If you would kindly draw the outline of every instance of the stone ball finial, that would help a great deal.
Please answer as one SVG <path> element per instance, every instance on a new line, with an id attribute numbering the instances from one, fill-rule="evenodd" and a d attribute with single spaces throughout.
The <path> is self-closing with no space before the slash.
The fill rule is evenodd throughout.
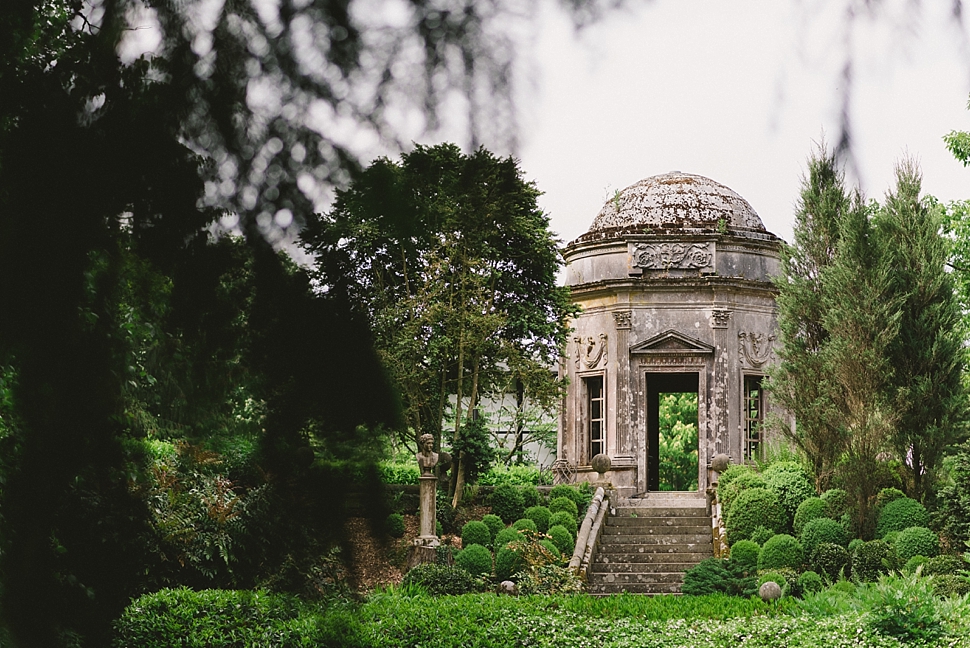
<path id="1" fill-rule="evenodd" d="M 773 581 L 766 581 L 759 589 L 759 595 L 765 602 L 774 601 L 780 599 L 782 595 L 782 590 L 780 586 Z"/>
<path id="2" fill-rule="evenodd" d="M 612 463 L 610 457 L 601 453 L 594 456 L 591 461 L 591 468 L 598 473 L 601 481 L 604 477 L 605 473 L 610 470 Z"/>
<path id="3" fill-rule="evenodd" d="M 719 453 L 712 458 L 711 465 L 712 469 L 717 472 L 720 473 L 724 472 L 730 464 L 731 459 L 729 455 L 724 453 Z"/>

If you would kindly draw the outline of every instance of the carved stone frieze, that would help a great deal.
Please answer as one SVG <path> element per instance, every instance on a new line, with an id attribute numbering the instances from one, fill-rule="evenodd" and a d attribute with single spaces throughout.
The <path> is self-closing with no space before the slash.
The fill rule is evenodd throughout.
<path id="1" fill-rule="evenodd" d="M 773 344 L 776 338 L 774 334 L 769 335 L 764 333 L 750 332 L 743 331 L 738 333 L 739 341 L 739 346 L 740 360 L 742 364 L 746 362 L 753 367 L 761 367 L 771 359 L 773 352 Z"/>
<path id="2" fill-rule="evenodd" d="M 723 329 L 727 328 L 731 313 L 729 310 L 718 310 L 716 309 L 712 311 L 712 328 L 719 329 Z"/>
<path id="3" fill-rule="evenodd" d="M 632 311 L 626 310 L 628 311 L 614 311 L 612 315 L 614 319 L 616 329 L 620 330 L 623 329 L 631 329 Z"/>
<path id="4" fill-rule="evenodd" d="M 585 368 L 590 369 L 595 368 L 601 364 L 605 365 L 608 361 L 608 353 L 607 346 L 608 336 L 605 334 L 599 334 L 598 338 L 577 336 L 573 338 L 576 346 L 574 361 L 577 369 Z"/>
<path id="5" fill-rule="evenodd" d="M 638 356 L 639 366 L 702 366 L 706 364 L 706 358 L 698 356 L 680 356 L 674 357 L 652 356 Z"/>
<path id="6" fill-rule="evenodd" d="M 640 269 L 657 270 L 680 269 L 702 269 L 712 267 L 714 255 L 712 243 L 666 243 L 652 244 L 638 243 L 631 246 L 631 267 Z"/>

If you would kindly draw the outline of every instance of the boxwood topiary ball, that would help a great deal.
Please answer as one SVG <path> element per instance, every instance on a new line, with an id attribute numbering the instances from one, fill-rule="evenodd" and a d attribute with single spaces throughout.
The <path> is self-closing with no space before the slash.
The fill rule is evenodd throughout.
<path id="1" fill-rule="evenodd" d="M 496 535 L 493 544 L 496 551 L 506 547 L 510 543 L 524 541 L 524 535 L 519 531 L 513 528 L 504 528 Z"/>
<path id="2" fill-rule="evenodd" d="M 575 516 L 565 511 L 561 511 L 551 515 L 549 523 L 550 528 L 557 525 L 566 528 L 575 540 L 578 530 L 578 524 Z"/>
<path id="3" fill-rule="evenodd" d="M 462 546 L 466 547 L 473 544 L 476 544 L 488 547 L 492 545 L 492 536 L 489 528 L 483 521 L 468 521 L 462 528 L 461 534 Z"/>
<path id="4" fill-rule="evenodd" d="M 521 532 L 526 530 L 534 532 L 538 531 L 536 523 L 532 520 L 527 518 L 523 518 L 516 521 L 511 527 Z"/>
<path id="5" fill-rule="evenodd" d="M 737 498 L 739 494 L 745 490 L 753 488 L 767 488 L 769 483 L 759 474 L 752 472 L 746 472 L 738 475 L 732 480 L 723 486 L 719 483 L 717 492 L 719 501 L 722 507 L 722 511 L 727 511 Z"/>
<path id="6" fill-rule="evenodd" d="M 758 544 L 751 540 L 740 540 L 730 547 L 730 559 L 732 563 L 742 566 L 747 572 L 757 568 L 758 564 L 758 557 L 762 548 Z"/>
<path id="7" fill-rule="evenodd" d="M 882 540 L 872 540 L 863 544 L 857 549 L 852 558 L 852 579 L 858 583 L 875 581 L 882 574 L 896 568 L 897 562 L 897 556 L 892 546 Z"/>
<path id="8" fill-rule="evenodd" d="M 798 581 L 798 586 L 802 593 L 813 593 L 821 591 L 824 587 L 824 583 L 822 577 L 817 573 L 813 571 L 806 571 L 799 576 Z"/>
<path id="9" fill-rule="evenodd" d="M 775 532 L 781 531 L 786 523 L 786 515 L 777 495 L 774 491 L 764 488 L 752 488 L 742 492 L 731 506 L 726 516 L 725 521 L 729 546 L 742 539 L 750 539 L 752 532 L 759 526 L 764 526 Z"/>
<path id="10" fill-rule="evenodd" d="M 564 497 L 558 497 L 551 500 L 548 508 L 552 514 L 563 511 L 570 513 L 574 518 L 578 518 L 578 506 L 574 500 Z"/>
<path id="11" fill-rule="evenodd" d="M 775 535 L 774 531 L 763 526 L 757 526 L 751 534 L 750 540 L 756 543 L 760 546 L 763 546 L 765 542 Z"/>
<path id="12" fill-rule="evenodd" d="M 523 495 L 519 489 L 507 484 L 496 486 L 489 499 L 493 514 L 498 516 L 508 524 L 521 517 L 525 507 Z"/>
<path id="13" fill-rule="evenodd" d="M 562 553 L 555 544 L 555 543 L 548 539 L 544 539 L 540 541 L 540 545 L 544 547 L 553 557 L 556 561 L 560 561 L 562 558 Z"/>
<path id="14" fill-rule="evenodd" d="M 793 521 L 793 529 L 796 536 L 800 536 L 806 523 L 814 519 L 832 517 L 830 505 L 820 497 L 809 497 L 801 503 L 796 511 Z"/>
<path id="15" fill-rule="evenodd" d="M 910 527 L 927 527 L 930 518 L 924 506 L 911 498 L 903 497 L 890 502 L 883 507 L 879 514 L 876 533 L 877 537 L 882 538 L 891 531 L 901 531 Z"/>
<path id="16" fill-rule="evenodd" d="M 571 556 L 574 550 L 575 543 L 572 534 L 563 525 L 555 525 L 550 527 L 548 532 L 553 542 L 559 549 L 563 555 Z"/>
<path id="17" fill-rule="evenodd" d="M 945 554 L 926 559 L 923 574 L 926 575 L 933 575 L 956 574 L 967 566 L 959 557 Z"/>
<path id="18" fill-rule="evenodd" d="M 925 527 L 910 527 L 899 532 L 894 544 L 899 560 L 904 562 L 917 555 L 921 555 L 931 559 L 939 553 L 939 538 L 936 533 Z"/>
<path id="19" fill-rule="evenodd" d="M 834 520 L 827 518 L 817 518 L 810 521 L 806 524 L 800 537 L 802 545 L 806 553 L 810 555 L 818 545 L 824 542 L 845 546 L 848 542 L 848 536 L 843 526 Z"/>
<path id="20" fill-rule="evenodd" d="M 829 489 L 822 494 L 820 498 L 828 503 L 831 508 L 833 518 L 839 517 L 843 514 L 848 512 L 849 506 L 848 499 L 848 495 L 846 491 L 842 489 Z"/>
<path id="21" fill-rule="evenodd" d="M 801 543 L 792 536 L 785 534 L 777 534 L 767 541 L 760 551 L 758 559 L 758 570 L 773 570 L 783 568 L 799 569 L 804 561 L 804 553 Z"/>
<path id="22" fill-rule="evenodd" d="M 823 576 L 830 582 L 836 582 L 843 576 L 849 576 L 851 573 L 849 552 L 841 545 L 823 542 L 819 544 L 809 556 L 809 564 L 812 570 Z"/>
<path id="23" fill-rule="evenodd" d="M 473 544 L 465 547 L 455 556 L 455 565 L 463 569 L 476 578 L 489 576 L 492 572 L 492 555 L 486 547 L 477 544 Z"/>
<path id="24" fill-rule="evenodd" d="M 486 514 L 481 521 L 488 526 L 493 541 L 499 532 L 506 528 L 505 524 L 499 516 L 492 514 Z"/>
<path id="25" fill-rule="evenodd" d="M 551 513 L 547 507 L 543 506 L 532 506 L 525 510 L 525 517 L 534 521 L 539 532 L 545 533 L 548 530 Z"/>
<path id="26" fill-rule="evenodd" d="M 395 538 L 400 538 L 404 536 L 405 532 L 405 528 L 403 515 L 399 513 L 392 513 L 387 518 L 385 524 L 385 528 L 388 535 Z"/>
<path id="27" fill-rule="evenodd" d="M 780 501 L 785 510 L 787 518 L 786 524 L 790 524 L 794 517 L 800 504 L 816 494 L 814 487 L 805 475 L 803 471 L 799 468 L 797 472 L 793 471 L 780 471 L 766 474 L 765 478 L 769 487 L 777 493 Z"/>
<path id="28" fill-rule="evenodd" d="M 536 487 L 532 485 L 523 485 L 518 488 L 523 496 L 523 502 L 525 507 L 528 508 L 534 506 L 538 506 L 543 504 L 543 497 Z"/>
<path id="29" fill-rule="evenodd" d="M 497 580 L 508 580 L 514 577 L 516 573 L 522 569 L 523 565 L 522 557 L 516 552 L 508 548 L 502 548 L 496 553 L 495 562 L 495 571 Z"/>

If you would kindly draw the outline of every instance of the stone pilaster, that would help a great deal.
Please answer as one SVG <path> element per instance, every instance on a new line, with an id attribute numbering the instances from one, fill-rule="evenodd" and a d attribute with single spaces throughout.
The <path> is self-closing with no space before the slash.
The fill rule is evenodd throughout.
<path id="1" fill-rule="evenodd" d="M 612 312 L 616 331 L 615 339 L 616 347 L 615 360 L 616 374 L 613 384 L 613 406 L 615 413 L 616 447 L 610 454 L 616 465 L 636 465 L 636 444 L 631 431 L 631 396 L 630 345 L 629 336 L 632 324 L 632 310 L 623 310 Z"/>

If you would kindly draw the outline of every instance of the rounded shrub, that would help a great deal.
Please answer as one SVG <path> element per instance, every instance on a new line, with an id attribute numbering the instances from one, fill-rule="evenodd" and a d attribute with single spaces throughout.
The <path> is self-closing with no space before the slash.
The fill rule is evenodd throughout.
<path id="1" fill-rule="evenodd" d="M 903 572 L 907 574 L 912 574 L 916 572 L 919 567 L 923 567 L 924 571 L 921 573 L 926 574 L 925 567 L 928 560 L 927 556 L 916 555 L 909 558 L 905 563 L 903 567 Z"/>
<path id="2" fill-rule="evenodd" d="M 489 529 L 491 538 L 493 541 L 499 532 L 506 528 L 505 524 L 499 516 L 492 514 L 486 514 L 481 520 Z"/>
<path id="3" fill-rule="evenodd" d="M 552 514 L 549 521 L 550 528 L 557 525 L 565 527 L 569 531 L 575 541 L 578 530 L 578 525 L 576 517 L 565 511 L 561 511 Z"/>
<path id="4" fill-rule="evenodd" d="M 524 563 L 520 554 L 508 548 L 503 548 L 498 550 L 495 557 L 495 572 L 497 580 L 502 581 L 512 579 L 523 567 Z"/>
<path id="5" fill-rule="evenodd" d="M 970 592 L 970 582 L 964 578 L 955 574 L 936 575 L 933 584 L 933 590 L 936 597 L 944 598 L 962 596 Z"/>
<path id="6" fill-rule="evenodd" d="M 728 569 L 725 560 L 713 557 L 705 559 L 684 574 L 681 592 L 686 595 L 697 596 L 728 591 L 734 581 L 734 577 Z"/>
<path id="7" fill-rule="evenodd" d="M 493 545 L 496 550 L 497 551 L 508 546 L 508 544 L 515 542 L 520 542 L 524 540 L 524 534 L 513 528 L 504 528 L 495 536 Z"/>
<path id="8" fill-rule="evenodd" d="M 552 540 L 548 539 L 542 539 L 539 544 L 549 551 L 552 555 L 557 561 L 561 560 L 563 554 Z"/>
<path id="9" fill-rule="evenodd" d="M 520 493 L 522 493 L 524 506 L 527 508 L 544 504 L 542 495 L 535 486 L 529 485 L 519 486 Z"/>
<path id="10" fill-rule="evenodd" d="M 524 499 L 520 490 L 514 486 L 505 484 L 495 487 L 489 499 L 493 514 L 497 515 L 506 523 L 510 523 L 520 518 L 525 510 Z"/>
<path id="11" fill-rule="evenodd" d="M 551 500 L 548 508 L 551 513 L 564 512 L 570 513 L 573 517 L 578 519 L 578 506 L 574 500 L 564 497 L 558 497 Z"/>
<path id="12" fill-rule="evenodd" d="M 719 495 L 723 488 L 725 488 L 733 481 L 742 475 L 752 474 L 756 472 L 754 470 L 751 466 L 744 464 L 731 464 L 724 472 L 720 473 L 717 484 Z"/>
<path id="13" fill-rule="evenodd" d="M 852 579 L 859 583 L 876 581 L 880 575 L 896 568 L 897 561 L 895 552 L 891 545 L 882 540 L 872 540 L 861 545 L 852 556 L 852 565 L 851 569 Z"/>
<path id="14" fill-rule="evenodd" d="M 900 532 L 898 531 L 890 531 L 883 536 L 882 539 L 889 544 L 892 545 L 895 543 L 898 536 Z"/>
<path id="15" fill-rule="evenodd" d="M 944 554 L 926 559 L 923 574 L 926 575 L 933 575 L 956 574 L 967 566 L 959 557 L 951 555 Z"/>
<path id="16" fill-rule="evenodd" d="M 850 541 L 847 547 L 850 555 L 854 553 L 866 542 L 860 538 L 855 538 Z"/>
<path id="17" fill-rule="evenodd" d="M 787 523 L 790 524 L 794 517 L 800 504 L 810 497 L 814 497 L 816 493 L 814 487 L 799 467 L 797 471 L 784 471 L 768 472 L 765 477 L 769 487 L 776 492 L 787 516 Z M 775 465 L 783 465 L 794 462 L 782 462 Z"/>
<path id="18" fill-rule="evenodd" d="M 490 547 L 492 544 L 492 535 L 488 526 L 483 521 L 469 521 L 462 527 L 461 534 L 462 546 L 465 547 L 475 544 Z"/>
<path id="19" fill-rule="evenodd" d="M 477 544 L 473 544 L 463 548 L 455 557 L 455 565 L 463 569 L 476 578 L 489 576 L 492 572 L 492 555 L 486 547 Z"/>
<path id="20" fill-rule="evenodd" d="M 759 587 L 765 583 L 770 581 L 775 583 L 785 591 L 789 581 L 788 575 L 780 570 L 768 570 L 759 575 L 758 582 Z"/>
<path id="21" fill-rule="evenodd" d="M 561 525 L 553 525 L 548 531 L 553 543 L 557 546 L 563 555 L 571 556 L 575 547 L 575 541 L 568 529 Z"/>
<path id="22" fill-rule="evenodd" d="M 437 596 L 446 595 L 459 595 L 477 592 L 481 589 L 480 585 L 468 571 L 457 566 L 445 565 L 433 563 L 422 563 L 409 570 L 403 580 L 401 585 L 421 585 L 429 594 Z"/>
<path id="23" fill-rule="evenodd" d="M 796 461 L 776 461 L 765 468 L 762 473 L 766 480 L 783 473 L 800 475 L 806 479 L 810 477 L 807 471 Z"/>
<path id="24" fill-rule="evenodd" d="M 801 543 L 793 537 L 787 534 L 778 534 L 769 539 L 761 549 L 758 558 L 758 570 L 775 570 L 783 568 L 799 569 L 804 561 L 804 552 Z"/>
<path id="25" fill-rule="evenodd" d="M 887 503 L 879 512 L 876 532 L 877 538 L 882 538 L 891 531 L 901 531 L 910 527 L 927 527 L 930 518 L 924 506 L 915 500 L 907 497 L 903 497 Z"/>
<path id="26" fill-rule="evenodd" d="M 532 520 L 527 518 L 523 518 L 516 521 L 512 526 L 512 528 L 521 532 L 526 530 L 534 532 L 538 531 L 536 523 Z"/>
<path id="27" fill-rule="evenodd" d="M 774 531 L 764 526 L 758 525 L 751 534 L 750 540 L 751 540 L 759 545 L 759 547 L 764 545 L 775 533 Z"/>
<path id="28" fill-rule="evenodd" d="M 816 518 L 806 524 L 800 537 L 801 542 L 806 553 L 810 555 L 818 545 L 824 542 L 845 546 L 849 539 L 843 526 L 834 520 L 827 518 Z"/>
<path id="29" fill-rule="evenodd" d="M 800 536 L 806 523 L 814 519 L 831 517 L 831 507 L 826 501 L 819 497 L 809 497 L 801 503 L 796 511 L 793 521 L 793 530 L 796 536 Z"/>
<path id="30" fill-rule="evenodd" d="M 745 490 L 753 488 L 768 488 L 768 483 L 761 475 L 754 472 L 747 472 L 739 474 L 732 480 L 722 487 L 719 482 L 718 489 L 718 499 L 722 506 L 722 510 L 728 510 L 739 494 Z"/>
<path id="31" fill-rule="evenodd" d="M 532 506 L 527 508 L 524 514 L 526 518 L 531 519 L 536 525 L 538 531 L 544 533 L 548 530 L 551 513 L 547 507 L 543 506 Z"/>
<path id="32" fill-rule="evenodd" d="M 824 583 L 822 577 L 817 573 L 813 571 L 807 571 L 798 576 L 798 585 L 799 589 L 802 594 L 820 592 L 824 587 Z"/>
<path id="33" fill-rule="evenodd" d="M 881 509 L 893 501 L 907 497 L 904 492 L 896 488 L 889 487 L 881 489 L 877 496 L 876 505 L 877 509 Z"/>
<path id="34" fill-rule="evenodd" d="M 580 495 L 579 490 L 569 485 L 561 484 L 553 487 L 548 494 L 549 502 L 559 497 L 565 497 L 572 500 L 577 503 L 578 507 Z"/>
<path id="35" fill-rule="evenodd" d="M 387 518 L 385 524 L 386 533 L 390 536 L 396 538 L 402 538 L 405 534 L 405 528 L 403 515 L 399 513 L 391 513 Z"/>
<path id="36" fill-rule="evenodd" d="M 731 562 L 742 567 L 745 571 L 751 571 L 757 568 L 758 564 L 758 558 L 761 548 L 759 545 L 751 540 L 740 540 L 730 547 L 730 556 Z"/>
<path id="37" fill-rule="evenodd" d="M 848 494 L 845 490 L 836 488 L 827 490 L 821 495 L 821 499 L 828 503 L 831 509 L 831 514 L 833 518 L 839 517 L 843 514 L 848 512 L 849 508 Z"/>
<path id="38" fill-rule="evenodd" d="M 830 582 L 835 582 L 843 577 L 847 577 L 851 574 L 850 555 L 846 548 L 838 544 L 824 542 L 817 545 L 809 557 L 809 565 L 812 570 L 823 576 Z"/>
<path id="39" fill-rule="evenodd" d="M 900 562 L 904 562 L 917 555 L 921 555 L 930 558 L 936 556 L 939 552 L 939 538 L 936 533 L 925 527 L 910 527 L 899 532 L 896 540 L 893 544 Z"/>
<path id="40" fill-rule="evenodd" d="M 729 546 L 739 540 L 749 539 L 756 527 L 763 526 L 775 532 L 781 531 L 787 522 L 785 512 L 775 492 L 766 488 L 752 488 L 743 491 L 733 503 L 727 513 L 725 520 Z"/>

